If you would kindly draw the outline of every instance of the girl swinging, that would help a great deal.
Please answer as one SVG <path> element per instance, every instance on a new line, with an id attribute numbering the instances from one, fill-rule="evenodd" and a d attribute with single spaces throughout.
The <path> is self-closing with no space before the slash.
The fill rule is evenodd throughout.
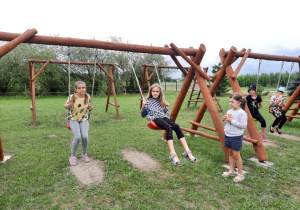
<path id="1" fill-rule="evenodd" d="M 150 88 L 148 95 L 143 101 L 142 106 L 141 113 L 142 117 L 147 117 L 149 121 L 154 121 L 157 126 L 165 130 L 166 130 L 166 139 L 169 147 L 170 153 L 169 159 L 172 161 L 173 165 L 177 166 L 181 166 L 181 163 L 175 151 L 173 143 L 173 138 L 172 131 L 174 130 L 176 133 L 178 138 L 182 145 L 184 149 L 184 153 L 182 153 L 183 156 L 193 163 L 197 162 L 196 158 L 192 155 L 185 138 L 181 130 L 179 125 L 172 120 L 166 117 L 167 108 L 166 107 L 170 104 L 163 100 L 161 85 L 157 84 L 153 84 Z M 148 114 L 147 112 L 148 109 Z"/>

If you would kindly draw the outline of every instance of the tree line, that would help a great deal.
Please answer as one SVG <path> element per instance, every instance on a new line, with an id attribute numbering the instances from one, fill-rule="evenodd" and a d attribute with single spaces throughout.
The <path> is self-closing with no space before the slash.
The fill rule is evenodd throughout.
<path id="1" fill-rule="evenodd" d="M 13 50 L 0 59 L 0 94 L 4 95 L 8 93 L 19 92 L 24 92 L 24 86 L 30 87 L 28 59 L 51 60 L 68 61 L 70 54 L 70 60 L 80 62 L 95 62 L 95 57 L 97 54 L 97 62 L 104 63 L 115 63 L 114 73 L 115 87 L 117 92 L 132 91 L 138 91 L 138 87 L 131 67 L 129 64 L 129 58 L 135 70 L 140 83 L 142 84 L 143 64 L 153 64 L 154 62 L 160 65 L 168 65 L 169 63 L 164 56 L 160 55 L 140 53 L 131 53 L 106 50 L 99 50 L 88 48 L 71 47 L 30 44 L 21 44 Z M 68 93 L 68 64 L 49 64 L 39 76 L 36 80 L 36 94 L 55 93 Z M 86 83 L 89 91 L 91 90 L 94 72 L 94 65 L 76 65 L 71 64 L 70 72 L 71 76 L 71 90 L 73 90 L 73 84 L 80 79 Z M 94 94 L 106 93 L 109 85 L 109 78 L 97 67 L 94 86 Z M 172 70 L 166 69 L 162 71 L 158 71 L 161 80 L 168 78 Z M 118 37 L 110 37 L 110 42 L 122 42 L 122 39 Z M 36 72 L 43 64 L 35 63 Z M 152 83 L 158 82 L 158 78 L 154 76 L 151 80 Z M 109 67 L 104 67 L 109 73 Z M 147 68 L 151 71 L 155 69 Z"/>
<path id="2" fill-rule="evenodd" d="M 97 50 L 89 48 L 70 47 L 30 44 L 21 44 L 13 50 L 0 59 L 0 94 L 3 95 L 11 93 L 17 93 L 24 92 L 24 87 L 27 87 L 28 93 L 30 88 L 28 59 L 53 60 L 68 61 L 70 53 L 70 60 L 80 62 L 94 62 L 97 54 L 97 61 L 101 63 L 115 63 L 115 69 L 114 74 L 115 86 L 117 93 L 124 92 L 138 92 L 138 87 L 132 70 L 129 64 L 129 59 L 131 60 L 141 85 L 143 70 L 142 64 L 153 64 L 153 58 L 158 65 L 169 65 L 169 61 L 162 55 L 158 55 L 139 53 L 133 53 L 105 50 Z M 68 93 L 68 64 L 49 64 L 36 80 L 36 91 L 37 95 L 49 94 L 53 93 L 55 94 L 59 93 L 64 94 Z M 79 80 L 86 82 L 89 92 L 91 91 L 94 71 L 94 66 L 90 65 L 71 65 L 71 90 L 73 90 L 73 84 Z M 109 83 L 109 78 L 97 67 L 95 78 L 94 90 L 94 94 L 106 94 Z M 268 86 L 276 87 L 279 79 L 280 73 L 271 73 L 269 74 L 264 73 L 259 76 L 259 87 L 266 87 Z M 245 75 L 239 75 L 237 78 L 241 87 L 246 87 L 252 84 L 256 84 L 257 78 L 257 74 L 247 74 Z M 158 71 L 161 81 L 172 81 L 171 74 L 173 70 L 163 69 L 163 71 Z M 228 91 L 230 86 L 226 76 L 217 92 L 217 95 Z M 289 76 L 288 71 L 281 74 L 280 86 L 286 86 Z M 299 73 L 293 73 L 290 80 L 292 85 L 293 81 L 299 81 Z M 108 41 L 122 43 L 121 37 L 110 37 Z M 213 73 L 217 72 L 223 64 L 219 63 L 213 66 Z M 35 63 L 35 70 L 39 69 L 44 64 Z M 151 83 L 158 82 L 158 78 L 154 76 L 151 80 Z M 109 72 L 108 67 L 104 68 Z"/>

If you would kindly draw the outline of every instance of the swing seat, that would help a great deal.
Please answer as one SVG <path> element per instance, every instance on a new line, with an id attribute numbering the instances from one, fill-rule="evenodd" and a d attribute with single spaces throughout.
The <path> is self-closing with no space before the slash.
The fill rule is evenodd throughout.
<path id="1" fill-rule="evenodd" d="M 69 121 L 66 121 L 67 128 L 70 130 L 71 130 L 69 123 Z"/>
<path id="2" fill-rule="evenodd" d="M 154 121 L 149 121 L 151 122 L 147 122 L 149 123 L 147 124 L 150 129 L 155 130 L 163 130 L 163 129 L 157 126 Z"/>

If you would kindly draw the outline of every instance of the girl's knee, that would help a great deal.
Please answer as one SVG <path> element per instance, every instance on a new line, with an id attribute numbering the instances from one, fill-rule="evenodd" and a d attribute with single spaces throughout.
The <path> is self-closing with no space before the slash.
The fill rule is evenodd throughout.
<path id="1" fill-rule="evenodd" d="M 75 135 L 73 139 L 73 141 L 78 142 L 80 141 L 81 137 L 80 135 Z"/>

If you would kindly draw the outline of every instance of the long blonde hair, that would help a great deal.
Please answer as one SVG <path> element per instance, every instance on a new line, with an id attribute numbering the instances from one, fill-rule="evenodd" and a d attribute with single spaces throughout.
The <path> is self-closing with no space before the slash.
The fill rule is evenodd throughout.
<path id="1" fill-rule="evenodd" d="M 160 91 L 160 93 L 158 97 L 158 100 L 161 106 L 164 107 L 165 103 L 164 98 L 163 100 L 162 90 L 161 86 L 159 84 L 155 83 L 156 84 L 153 84 L 150 88 L 147 96 L 146 99 L 153 98 L 152 94 L 151 93 L 153 89 L 153 88 L 158 87 Z"/>

